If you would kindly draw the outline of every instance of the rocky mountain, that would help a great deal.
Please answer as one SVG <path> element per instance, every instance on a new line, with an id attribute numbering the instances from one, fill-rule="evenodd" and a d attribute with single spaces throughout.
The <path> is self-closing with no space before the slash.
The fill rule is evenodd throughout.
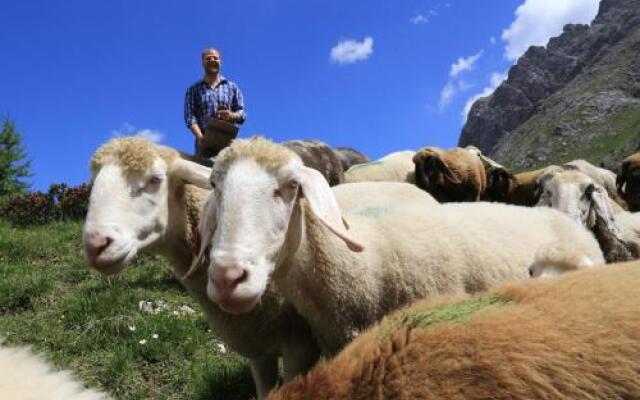
<path id="1" fill-rule="evenodd" d="M 640 0 L 601 0 L 599 12 L 590 25 L 566 25 L 562 34 L 550 40 L 546 47 L 531 46 L 509 71 L 507 79 L 489 96 L 479 99 L 473 104 L 459 140 L 461 146 L 474 145 L 500 162 L 517 171 L 582 158 L 597 164 L 602 163 L 611 167 L 624 156 L 639 149 L 640 143 Z"/>

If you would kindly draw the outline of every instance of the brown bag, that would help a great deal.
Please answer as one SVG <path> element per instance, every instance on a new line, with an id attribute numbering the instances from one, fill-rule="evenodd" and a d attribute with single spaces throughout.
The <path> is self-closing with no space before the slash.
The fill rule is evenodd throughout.
<path id="1" fill-rule="evenodd" d="M 236 125 L 220 119 L 212 118 L 209 123 L 204 135 L 204 139 L 201 145 L 204 152 L 217 154 L 221 150 L 229 145 L 237 136 L 239 129 Z"/>

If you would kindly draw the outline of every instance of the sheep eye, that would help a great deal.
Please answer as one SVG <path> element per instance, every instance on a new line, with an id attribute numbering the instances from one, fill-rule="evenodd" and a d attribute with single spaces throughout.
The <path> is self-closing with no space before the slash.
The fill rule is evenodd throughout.
<path id="1" fill-rule="evenodd" d="M 594 185 L 593 184 L 589 184 L 585 189 L 584 192 L 584 196 L 587 197 L 591 197 L 595 189 Z"/>
<path id="2" fill-rule="evenodd" d="M 214 180 L 210 180 L 210 182 L 209 182 L 212 189 L 215 189 L 216 187 L 215 182 Z"/>
<path id="3" fill-rule="evenodd" d="M 163 179 L 157 176 L 153 176 L 148 180 L 147 184 L 150 185 L 157 185 L 161 183 Z"/>
<path id="4" fill-rule="evenodd" d="M 299 187 L 299 183 L 297 180 L 293 179 L 287 182 L 287 187 L 291 190 L 295 190 Z"/>

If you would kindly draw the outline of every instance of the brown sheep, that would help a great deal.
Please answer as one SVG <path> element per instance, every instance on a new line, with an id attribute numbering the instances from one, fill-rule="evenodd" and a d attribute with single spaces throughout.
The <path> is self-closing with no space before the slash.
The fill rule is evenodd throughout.
<path id="1" fill-rule="evenodd" d="M 429 193 L 440 202 L 480 201 L 487 186 L 485 167 L 477 152 L 469 149 L 457 148 L 445 150 L 435 147 L 426 147 L 417 151 L 412 159 L 415 165 L 415 177 L 416 185 Z"/>
<path id="2" fill-rule="evenodd" d="M 626 207 L 625 203 L 616 192 L 614 183 L 615 179 L 615 174 L 605 169 L 597 167 L 584 160 L 577 159 L 560 165 L 551 165 L 540 169 L 519 173 L 514 175 L 502 170 L 496 170 L 492 172 L 488 172 L 488 185 L 493 191 L 493 195 L 489 200 L 524 206 L 532 206 L 536 205 L 542 192 L 539 183 L 539 179 L 544 175 L 565 170 L 579 170 L 590 177 L 605 188 L 610 198 L 623 208 Z"/>
<path id="3" fill-rule="evenodd" d="M 635 212 L 640 210 L 640 152 L 638 152 L 625 158 L 622 162 L 620 172 L 617 177 L 616 182 L 617 190 L 620 196 L 626 201 L 629 211 Z"/>
<path id="4" fill-rule="evenodd" d="M 523 284 L 510 284 L 481 296 L 418 302 L 389 316 L 374 328 L 361 335 L 336 357 L 317 366 L 305 376 L 299 376 L 287 385 L 270 393 L 268 400 L 381 399 L 519 400 L 530 399 L 635 399 L 640 397 L 640 301 L 636 291 L 640 283 L 640 261 L 569 273 L 558 278 L 536 279 Z"/>
<path id="5" fill-rule="evenodd" d="M 283 145 L 298 154 L 306 166 L 318 170 L 327 180 L 330 186 L 334 186 L 344 182 L 344 168 L 340 157 L 332 148 L 323 142 L 311 140 L 294 140 L 285 142 L 284 141 Z"/>
<path id="6" fill-rule="evenodd" d="M 352 166 L 358 164 L 362 164 L 367 163 L 370 161 L 367 156 L 352 148 L 346 147 L 334 147 L 334 151 L 336 152 L 342 163 L 344 171 L 346 171 Z"/>

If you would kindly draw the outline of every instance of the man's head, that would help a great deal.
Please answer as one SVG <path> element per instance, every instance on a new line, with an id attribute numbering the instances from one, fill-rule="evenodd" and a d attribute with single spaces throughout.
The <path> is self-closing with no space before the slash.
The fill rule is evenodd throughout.
<path id="1" fill-rule="evenodd" d="M 220 69 L 222 63 L 220 53 L 217 49 L 213 48 L 205 48 L 202 52 L 201 56 L 202 62 L 203 67 L 206 75 L 214 75 L 219 73 Z"/>

